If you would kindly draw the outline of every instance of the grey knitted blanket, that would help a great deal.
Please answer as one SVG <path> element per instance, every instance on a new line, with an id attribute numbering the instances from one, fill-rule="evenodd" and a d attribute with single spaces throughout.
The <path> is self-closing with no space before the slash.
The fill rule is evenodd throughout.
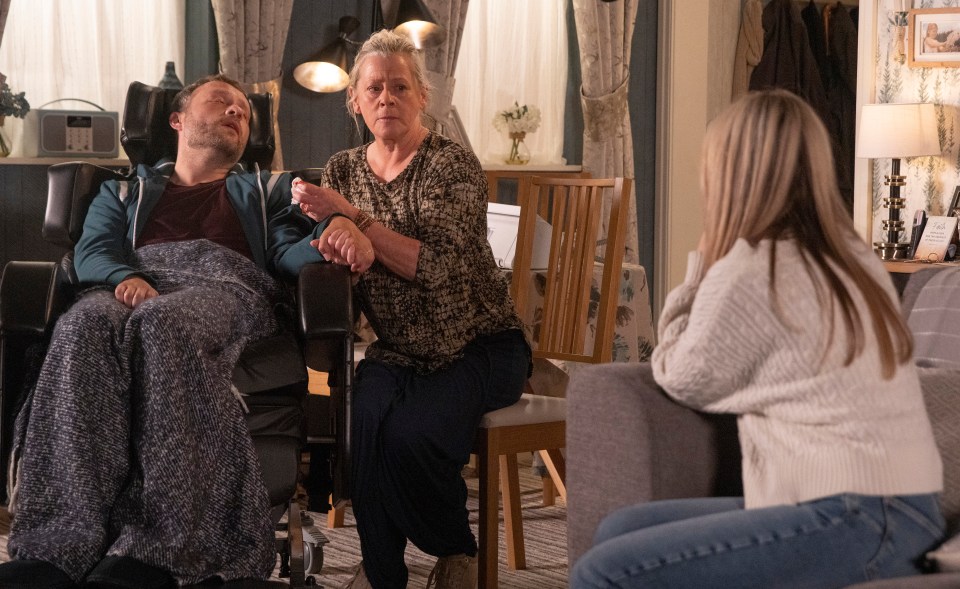
<path id="1" fill-rule="evenodd" d="M 115 300 L 112 291 L 100 289 L 85 292 L 58 321 L 36 383 L 18 417 L 15 433 L 15 492 L 10 504 L 14 514 L 9 542 L 11 558 L 38 558 L 54 563 L 79 582 L 105 555 L 127 555 L 172 572 L 181 584 L 195 583 L 219 574 L 224 580 L 268 577 L 276 562 L 266 489 L 240 404 L 231 391 L 231 373 L 246 342 L 273 334 L 279 329 L 274 307 L 283 302 L 283 289 L 268 275 L 239 254 L 205 240 L 149 245 L 137 251 L 139 267 L 156 279 L 159 295 L 131 310 Z"/>

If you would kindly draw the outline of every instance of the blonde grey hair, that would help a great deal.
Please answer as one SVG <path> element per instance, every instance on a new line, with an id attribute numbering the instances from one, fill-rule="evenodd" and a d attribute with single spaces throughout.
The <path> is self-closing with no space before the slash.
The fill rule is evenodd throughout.
<path id="1" fill-rule="evenodd" d="M 384 29 L 375 33 L 363 44 L 356 57 L 349 74 L 349 88 L 353 91 L 347 93 L 346 102 L 347 109 L 350 114 L 356 116 L 352 104 L 352 99 L 355 94 L 361 68 L 366 58 L 372 55 L 387 57 L 394 55 L 400 55 L 406 57 L 411 71 L 418 86 L 428 100 L 432 89 L 426 75 L 426 68 L 422 53 L 407 37 L 397 34 L 390 30 Z"/>
<path id="2" fill-rule="evenodd" d="M 812 108 L 795 95 L 780 89 L 751 93 L 738 100 L 712 122 L 704 140 L 701 181 L 705 201 L 704 256 L 707 268 L 726 255 L 740 238 L 755 246 L 762 239 L 794 241 L 798 246 L 817 287 L 817 297 L 824 309 L 829 335 L 833 328 L 833 306 L 838 303 L 847 336 L 846 364 L 862 352 L 866 338 L 861 313 L 867 312 L 879 344 L 884 377 L 892 377 L 897 364 L 910 360 L 913 339 L 900 314 L 882 288 L 857 258 L 848 254 L 850 241 L 858 239 L 837 187 L 831 144 L 826 128 Z M 776 247 L 772 249 L 768 270 L 776 313 L 786 320 L 779 307 L 775 277 Z M 864 311 L 859 310 L 841 276 L 847 276 L 866 303 Z"/>

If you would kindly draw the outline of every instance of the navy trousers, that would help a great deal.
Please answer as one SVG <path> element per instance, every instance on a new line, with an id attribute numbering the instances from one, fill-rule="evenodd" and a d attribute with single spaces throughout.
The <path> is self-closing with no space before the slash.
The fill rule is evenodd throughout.
<path id="1" fill-rule="evenodd" d="M 530 350 L 520 330 L 511 330 L 475 339 L 465 349 L 464 357 L 447 368 L 428 374 L 417 374 L 414 369 L 366 359 L 357 368 L 352 418 L 352 505 L 358 528 L 365 573 L 375 589 L 406 587 L 408 574 L 403 557 L 408 539 L 424 552 L 439 557 L 461 554 L 475 555 L 478 547 L 468 523 L 467 492 L 461 472 L 469 457 L 482 414 L 513 404 L 520 398 L 530 368 Z"/>

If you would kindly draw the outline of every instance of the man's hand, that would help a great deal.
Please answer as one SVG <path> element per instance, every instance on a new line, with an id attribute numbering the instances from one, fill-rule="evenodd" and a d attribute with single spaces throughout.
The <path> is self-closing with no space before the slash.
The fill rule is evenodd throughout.
<path id="1" fill-rule="evenodd" d="M 333 189 L 317 186 L 296 178 L 292 184 L 292 192 L 293 202 L 298 203 L 302 212 L 315 221 L 320 221 L 335 213 L 341 214 L 353 218 L 356 214 L 356 210 L 343 196 Z"/>
<path id="2" fill-rule="evenodd" d="M 157 291 L 145 280 L 137 276 L 133 276 L 122 281 L 115 289 L 115 298 L 131 309 L 135 308 L 148 299 L 158 296 Z"/>
<path id="3" fill-rule="evenodd" d="M 375 260 L 374 250 L 371 241 L 348 219 L 339 216 L 333 218 L 327 227 L 318 239 L 312 241 L 311 245 L 317 249 L 325 259 L 333 263 L 350 266 L 351 271 L 355 274 L 361 274 L 367 270 Z"/>

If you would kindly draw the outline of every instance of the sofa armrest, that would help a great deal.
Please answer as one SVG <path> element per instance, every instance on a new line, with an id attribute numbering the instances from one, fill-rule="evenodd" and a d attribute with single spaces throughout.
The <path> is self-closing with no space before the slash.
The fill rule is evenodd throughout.
<path id="1" fill-rule="evenodd" d="M 960 405 L 956 402 L 960 391 L 960 371 L 949 368 L 922 368 L 918 369 L 926 407 L 943 465 L 944 489 L 940 496 L 941 510 L 947 522 L 948 535 L 952 535 L 960 531 L 960 446 L 957 435 L 957 424 L 960 420 Z"/>
<path id="2" fill-rule="evenodd" d="M 660 499 L 740 494 L 740 457 L 734 417 L 701 414 L 678 404 L 665 395 L 653 379 L 650 364 L 613 363 L 579 369 L 573 375 L 568 389 L 567 443 L 568 555 L 570 565 L 591 546 L 594 533 L 601 519 L 618 507 Z"/>

